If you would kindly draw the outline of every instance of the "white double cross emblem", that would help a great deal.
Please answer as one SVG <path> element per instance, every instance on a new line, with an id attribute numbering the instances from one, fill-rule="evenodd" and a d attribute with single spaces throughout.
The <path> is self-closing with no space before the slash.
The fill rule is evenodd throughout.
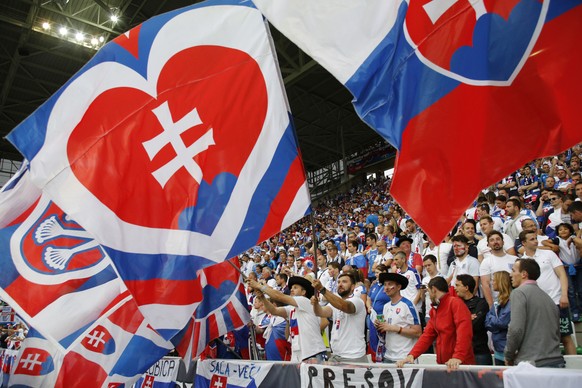
<path id="1" fill-rule="evenodd" d="M 100 331 L 96 330 L 87 336 L 88 342 L 88 344 L 96 348 L 101 344 L 105 344 L 106 341 L 104 339 L 105 335 L 105 331 Z"/>
<path id="2" fill-rule="evenodd" d="M 459 1 L 457 0 L 432 0 L 424 5 L 423 7 L 425 11 L 431 20 L 434 25 L 442 15 L 454 5 Z M 476 15 L 476 19 L 478 19 L 482 16 L 487 13 L 487 11 L 484 4 L 484 0 L 461 0 L 463 1 L 467 1 L 471 7 L 475 10 Z"/>
<path id="3" fill-rule="evenodd" d="M 42 361 L 38 361 L 40 357 L 40 353 L 34 353 L 36 354 L 29 353 L 26 359 L 24 359 L 20 360 L 20 365 L 21 363 L 23 369 L 25 369 L 29 371 L 33 371 L 34 367 L 37 365 L 42 365 Z"/>
<path id="4" fill-rule="evenodd" d="M 188 113 L 176 122 L 173 121 L 169 107 L 166 101 L 152 111 L 156 116 L 163 128 L 163 132 L 146 142 L 142 143 L 151 161 L 168 143 L 172 146 L 176 154 L 173 159 L 152 173 L 154 177 L 163 188 L 171 177 L 179 170 L 184 167 L 193 178 L 200 184 L 203 174 L 201 167 L 192 159 L 197 155 L 215 144 L 213 137 L 213 129 L 211 128 L 192 144 L 186 147 L 180 135 L 190 129 L 203 123 L 196 108 Z"/>

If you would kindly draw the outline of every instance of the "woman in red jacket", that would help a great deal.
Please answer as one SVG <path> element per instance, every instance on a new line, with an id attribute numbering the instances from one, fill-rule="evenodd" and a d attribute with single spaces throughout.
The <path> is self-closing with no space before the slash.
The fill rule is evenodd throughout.
<path id="1" fill-rule="evenodd" d="M 448 286 L 445 279 L 441 277 L 435 277 L 428 284 L 428 289 L 433 307 L 430 312 L 430 319 L 423 333 L 407 357 L 397 363 L 397 367 L 401 367 L 407 363 L 411 363 L 427 350 L 436 339 L 435 351 L 437 356 L 437 363 L 447 365 L 449 369 L 457 369 L 459 365 L 475 365 L 475 359 L 472 347 L 472 326 L 471 313 L 461 299 L 448 293 Z"/>

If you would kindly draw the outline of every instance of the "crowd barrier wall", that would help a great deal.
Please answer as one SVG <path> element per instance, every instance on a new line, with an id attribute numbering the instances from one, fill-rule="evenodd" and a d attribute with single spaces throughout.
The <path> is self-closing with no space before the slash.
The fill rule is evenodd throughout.
<path id="1" fill-rule="evenodd" d="M 567 369 L 536 368 L 528 364 L 521 364 L 517 367 L 508 368 L 504 367 L 462 366 L 456 371 L 448 372 L 445 366 L 434 364 L 434 355 L 422 355 L 418 363 L 399 369 L 387 364 L 315 364 L 240 360 L 212 360 L 192 361 L 187 369 L 182 359 L 175 357 L 165 357 L 152 366 L 133 387 L 145 386 L 153 388 L 170 387 L 188 388 L 193 387 L 225 388 L 246 387 L 273 387 L 284 386 L 289 388 L 380 387 L 403 387 L 410 388 L 468 386 L 476 388 L 546 388 L 551 387 L 570 388 L 579 388 L 582 377 L 582 356 L 565 356 Z M 19 351 L 2 349 L 0 353 L 0 383 L 2 388 L 10 386 L 7 381 Z"/>

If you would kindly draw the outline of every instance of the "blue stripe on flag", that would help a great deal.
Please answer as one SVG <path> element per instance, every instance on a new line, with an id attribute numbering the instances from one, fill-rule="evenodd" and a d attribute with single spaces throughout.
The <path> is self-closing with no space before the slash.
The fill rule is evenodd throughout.
<path id="1" fill-rule="evenodd" d="M 0 250 L 0 270 L 1 274 L 0 279 L 0 288 L 6 289 L 9 285 L 13 283 L 20 275 L 13 262 L 10 251 L 10 240 L 14 232 L 19 225 L 15 225 L 10 227 L 4 228 L 0 230 L 0 246 L 7 248 Z"/>
<path id="2" fill-rule="evenodd" d="M 96 287 L 100 286 L 114 280 L 117 280 L 118 278 L 117 274 L 111 265 L 109 265 L 102 271 L 92 276 L 77 289 L 74 291 L 77 292 L 87 290 Z"/>
<path id="3" fill-rule="evenodd" d="M 407 3 L 403 1 L 398 11 L 397 19 L 394 26 L 382 41 L 358 69 L 345 85 L 355 97 L 353 103 L 357 113 L 365 122 L 377 131 L 396 148 L 400 150 L 403 131 L 411 119 L 455 88 L 459 83 L 435 72 L 420 62 L 414 53 L 413 49 L 403 36 L 403 25 L 408 7 Z M 421 84 L 435 85 L 434 88 L 418 93 Z"/>
<path id="4" fill-rule="evenodd" d="M 124 350 L 122 355 L 111 370 L 110 375 L 114 375 L 116 374 L 129 377 L 144 373 L 148 368 L 168 353 L 170 349 L 158 346 L 150 340 L 138 335 L 134 335 Z"/>
<path id="5" fill-rule="evenodd" d="M 107 252 L 113 261 L 121 276 L 125 280 L 147 280 L 156 279 L 181 280 L 192 280 L 197 278 L 196 271 L 216 263 L 212 261 L 198 256 L 184 256 L 157 254 L 147 254 L 127 253 L 104 247 Z"/>
<path id="6" fill-rule="evenodd" d="M 227 257 L 232 257 L 239 254 L 257 243 L 262 230 L 256 226 L 263 226 L 270 212 L 271 204 L 277 196 L 284 182 L 291 165 L 297 156 L 297 152 L 289 152 L 290 149 L 296 149 L 295 137 L 292 124 L 290 123 L 280 141 L 272 161 L 254 193 L 247 214 L 240 233 Z"/>

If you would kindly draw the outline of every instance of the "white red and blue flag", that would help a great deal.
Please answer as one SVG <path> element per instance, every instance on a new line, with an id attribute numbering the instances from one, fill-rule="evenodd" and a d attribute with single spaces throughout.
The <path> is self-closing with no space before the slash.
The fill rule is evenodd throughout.
<path id="1" fill-rule="evenodd" d="M 9 135 L 9 140 L 28 158 L 33 182 L 98 241 L 108 254 L 145 315 L 164 338 L 171 339 L 187 325 L 199 300 L 192 287 L 200 269 L 235 256 L 293 223 L 309 211 L 309 198 L 304 171 L 276 62 L 263 17 L 251 3 L 232 0 L 205 2 L 152 18 L 106 45 L 62 88 Z"/>
<path id="2" fill-rule="evenodd" d="M 128 291 L 118 296 L 97 320 L 82 331 L 71 346 L 65 350 L 55 342 L 48 339 L 32 328 L 24 342 L 17 358 L 10 377 L 10 386 L 45 387 L 93 386 L 97 387 L 120 386 L 130 386 L 153 364 L 165 355 L 173 348 L 172 344 L 166 341 L 147 324 Z"/>
<path id="3" fill-rule="evenodd" d="M 582 34 L 582 0 L 540 0 L 369 0 L 363 1 L 341 0 L 253 0 L 275 27 L 328 70 L 353 93 L 355 110 L 362 119 L 399 150 L 391 193 L 398 202 L 434 241 L 440 241 L 452 228 L 479 192 L 535 158 L 557 154 L 582 140 L 582 119 L 576 102 L 582 99 L 582 43 L 578 37 Z"/>
<path id="4" fill-rule="evenodd" d="M 181 340 L 176 347 L 179 353 L 185 358 L 188 366 L 190 360 L 200 355 L 210 341 L 245 326 L 250 320 L 250 316 L 242 277 L 236 268 L 239 268 L 238 258 L 234 258 L 219 264 L 201 270 L 200 281 L 203 298 L 193 314 Z"/>
<path id="5" fill-rule="evenodd" d="M 91 236 L 54 204 L 27 183 L 30 174 L 26 172 L 4 187 L 0 195 L 0 210 L 23 206 L 22 214 L 14 219 L 15 214 L 0 212 L 0 223 L 5 226 L 0 231 L 0 294 L 18 313 L 32 327 L 12 369 L 11 386 L 21 385 L 34 387 L 73 386 L 85 385 L 101 386 L 111 379 L 120 385 L 135 380 L 153 363 L 169 352 L 173 345 L 161 337 L 145 320 L 130 292 L 119 277 L 109 257 Z M 36 201 L 25 210 L 24 205 L 29 203 L 30 189 L 37 194 Z"/>
<path id="6" fill-rule="evenodd" d="M 79 331 L 96 320 L 104 309 L 120 294 L 128 290 L 119 278 L 111 261 L 105 252 L 90 235 L 45 196 L 28 183 L 29 174 L 25 172 L 14 185 L 7 185 L 0 193 L 0 224 L 5 225 L 0 232 L 0 298 L 8 303 L 29 324 L 45 336 L 59 343 L 63 350 L 68 348 L 76 339 Z M 2 210 L 20 208 L 19 216 Z M 32 199 L 31 192 L 37 195 Z"/>

